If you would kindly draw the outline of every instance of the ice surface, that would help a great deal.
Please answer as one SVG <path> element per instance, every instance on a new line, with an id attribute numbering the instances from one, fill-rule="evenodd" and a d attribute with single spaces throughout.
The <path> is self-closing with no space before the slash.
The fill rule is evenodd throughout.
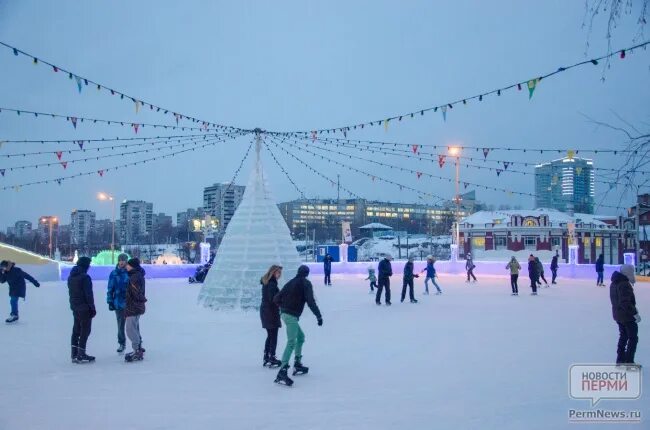
<path id="1" fill-rule="evenodd" d="M 539 297 L 530 297 L 523 278 L 520 297 L 510 297 L 507 277 L 481 279 L 478 284 L 465 284 L 463 275 L 440 277 L 443 296 L 422 296 L 422 278 L 416 280 L 418 304 L 399 303 L 401 276 L 393 276 L 393 307 L 377 307 L 362 276 L 333 276 L 331 288 L 321 286 L 318 278 L 312 279 L 325 324 L 320 328 L 307 308 L 300 321 L 306 336 L 304 362 L 311 370 L 289 389 L 272 383 L 276 372 L 260 366 L 265 335 L 256 312 L 213 312 L 195 304 L 199 288 L 181 279 L 147 281 L 147 312 L 140 321 L 146 354 L 145 361 L 127 365 L 115 351 L 117 345 L 115 315 L 104 305 L 105 282 L 95 282 L 97 312 L 87 350 L 98 358 L 92 365 L 74 365 L 69 362 L 69 343 L 72 321 L 65 282 L 46 283 L 30 292 L 27 302 L 20 302 L 21 318 L 16 326 L 0 326 L 0 380 L 0 429 L 42 430 L 82 428 L 98 430 L 309 429 L 411 429 L 534 430 L 591 428 L 595 425 L 578 426 L 567 422 L 568 408 L 591 410 L 589 401 L 568 398 L 568 369 L 573 363 L 606 363 L 614 360 L 618 331 L 612 319 L 607 289 L 595 287 L 590 280 L 561 280 L 559 286 L 541 290 Z M 639 310 L 643 317 L 637 361 L 649 365 L 648 338 L 650 334 L 650 284 L 639 283 L 635 288 Z M 597 408 L 620 410 L 641 410 L 647 420 L 649 383 L 645 377 L 642 398 L 637 401 L 602 401 Z M 614 429 L 644 428 L 611 423 L 601 428 Z M 277 353 L 281 352 L 287 338 L 281 329 Z"/>
<path id="2" fill-rule="evenodd" d="M 215 263 L 209 272 L 198 298 L 205 306 L 215 309 L 258 309 L 261 301 L 260 279 L 272 264 L 283 265 L 285 276 L 294 276 L 301 262 L 299 255 L 292 241 L 289 229 L 279 210 L 270 190 L 259 158 L 250 176 L 242 201 L 228 225 L 225 235 L 215 257 Z"/>

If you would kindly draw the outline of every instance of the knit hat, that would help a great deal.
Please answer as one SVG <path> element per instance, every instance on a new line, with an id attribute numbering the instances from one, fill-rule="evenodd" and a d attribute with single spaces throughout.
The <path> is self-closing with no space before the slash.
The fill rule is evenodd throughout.
<path id="1" fill-rule="evenodd" d="M 4 259 L 1 263 L 0 261 L 0 267 L 8 267 L 9 265 L 9 261 L 5 260 Z"/>
<path id="2" fill-rule="evenodd" d="M 636 283 L 634 266 L 629 264 L 624 264 L 620 266 L 619 272 L 622 274 L 627 277 L 627 278 L 632 284 Z"/>
<path id="3" fill-rule="evenodd" d="M 91 259 L 90 258 L 86 256 L 83 256 L 79 258 L 76 264 L 78 266 L 87 271 L 89 268 L 91 263 Z"/>
<path id="4" fill-rule="evenodd" d="M 119 261 L 127 261 L 129 260 L 129 256 L 127 254 L 123 253 L 122 253 L 120 254 L 119 255 L 117 259 L 119 263 Z"/>
<path id="5" fill-rule="evenodd" d="M 140 260 L 137 258 L 132 258 L 128 260 L 127 264 L 132 267 L 135 268 L 139 268 L 140 266 Z"/>

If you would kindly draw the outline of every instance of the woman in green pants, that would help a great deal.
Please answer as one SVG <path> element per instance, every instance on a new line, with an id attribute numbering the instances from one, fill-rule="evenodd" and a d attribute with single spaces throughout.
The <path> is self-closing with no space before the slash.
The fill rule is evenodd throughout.
<path id="1" fill-rule="evenodd" d="M 305 340 L 304 333 L 300 327 L 299 322 L 299 318 L 303 311 L 305 303 L 307 304 L 317 318 L 318 325 L 322 326 L 323 320 L 319 309 L 314 299 L 312 283 L 307 279 L 309 272 L 309 268 L 304 265 L 299 267 L 296 277 L 289 281 L 274 298 L 274 302 L 280 307 L 281 314 L 281 318 L 285 325 L 287 333 L 287 344 L 282 357 L 282 365 L 275 381 L 277 383 L 283 383 L 290 386 L 294 382 L 287 376 L 287 371 L 289 367 L 289 363 L 292 353 L 295 353 L 294 369 L 293 375 L 300 374 L 304 374 L 308 372 L 308 367 L 302 365 L 302 347 Z"/>

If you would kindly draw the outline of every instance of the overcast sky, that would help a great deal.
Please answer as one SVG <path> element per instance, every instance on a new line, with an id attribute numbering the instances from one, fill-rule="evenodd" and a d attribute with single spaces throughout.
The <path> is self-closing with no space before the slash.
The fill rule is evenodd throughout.
<path id="1" fill-rule="evenodd" d="M 584 60 L 589 39 L 588 57 L 604 54 L 606 47 L 604 23 L 599 21 L 591 37 L 583 27 L 584 1 L 456 1 L 452 2 L 322 1 L 236 2 L 200 1 L 0 1 L 0 40 L 100 83 L 180 113 L 234 126 L 272 130 L 311 130 L 373 120 L 451 101 L 555 70 L 559 66 Z M 616 114 L 635 125 L 647 124 L 650 111 L 650 49 L 613 61 L 610 70 L 592 66 L 571 71 L 541 82 L 531 101 L 522 90 L 453 109 L 444 123 L 440 112 L 383 127 L 351 133 L 348 137 L 414 144 L 454 144 L 524 148 L 609 148 L 621 145 L 621 135 L 593 125 L 585 117 L 616 123 Z M 68 224 L 72 208 L 97 210 L 98 217 L 110 217 L 110 206 L 95 199 L 98 191 L 112 192 L 119 199 L 143 199 L 154 203 L 154 211 L 172 214 L 189 207 L 202 206 L 202 187 L 232 178 L 251 140 L 246 137 L 156 162 L 80 179 L 1 192 L 0 228 L 23 218 L 35 222 L 40 215 L 58 215 Z M 0 107 L 137 122 L 175 125 L 174 118 L 142 109 L 136 114 L 133 104 L 86 86 L 80 95 L 73 80 L 2 48 L 0 52 Z M 68 121 L 0 113 L 0 140 L 135 137 L 133 128 L 80 123 L 75 130 Z M 369 199 L 422 202 L 418 195 L 355 173 L 286 147 L 333 180 L 340 173 L 342 185 Z M 152 152 L 70 164 L 65 171 L 60 165 L 6 172 L 0 187 L 91 171 L 152 157 Z M 360 169 L 449 199 L 454 195 L 453 183 L 390 170 L 329 152 L 331 156 Z M 278 159 L 308 197 L 336 197 L 336 188 L 277 149 Z M 460 180 L 533 193 L 533 176 L 493 172 L 462 167 Z M 435 163 L 349 151 L 356 155 L 453 179 L 455 173 L 451 162 L 441 168 Z M 300 196 L 267 153 L 263 158 L 278 202 Z M 74 149 L 72 144 L 4 143 L 0 155 Z M 533 206 L 533 198 L 477 189 L 477 198 L 488 203 Z M 558 157 L 550 154 L 498 152 L 487 158 L 535 163 Z M 54 154 L 12 158 L 0 157 L 0 168 L 58 161 Z M 634 19 L 626 19 L 613 36 L 614 49 L 633 45 Z M 622 157 L 596 155 L 595 166 L 617 167 L 623 163 Z M 144 128 L 136 136 L 193 134 Z M 245 182 L 253 160 L 250 156 L 236 182 Z M 88 157 L 93 153 L 63 154 L 63 160 Z M 114 149 L 114 154 L 142 149 L 134 143 L 133 147 Z M 619 189 L 605 202 L 618 205 Z M 607 188 L 598 183 L 598 196 Z"/>

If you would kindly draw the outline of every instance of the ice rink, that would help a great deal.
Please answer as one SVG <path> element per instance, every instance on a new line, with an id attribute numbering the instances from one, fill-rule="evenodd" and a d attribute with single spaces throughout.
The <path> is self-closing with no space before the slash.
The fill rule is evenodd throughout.
<path id="1" fill-rule="evenodd" d="M 377 307 L 362 276 L 333 276 L 333 288 L 323 287 L 320 278 L 311 277 L 325 324 L 320 328 L 307 306 L 300 321 L 306 334 L 303 362 L 310 367 L 310 374 L 296 377 L 292 388 L 273 384 L 276 371 L 260 366 L 265 336 L 257 313 L 217 313 L 196 305 L 200 285 L 188 285 L 184 280 L 153 280 L 147 282 L 147 311 L 140 323 L 146 351 L 145 361 L 128 364 L 115 351 L 117 346 L 115 317 L 105 304 L 105 282 L 95 282 L 95 299 L 98 309 L 87 351 L 98 358 L 94 364 L 71 364 L 69 343 L 72 321 L 65 282 L 45 283 L 38 289 L 28 286 L 27 302 L 20 301 L 20 322 L 1 326 L 0 376 L 0 429 L 334 429 L 558 429 L 579 427 L 568 422 L 568 409 L 591 409 L 588 400 L 571 400 L 568 394 L 568 368 L 575 363 L 611 363 L 615 358 L 618 330 L 612 319 L 608 288 L 597 288 L 594 281 L 559 279 L 559 285 L 540 290 L 540 295 L 532 298 L 525 276 L 520 283 L 520 296 L 512 298 L 507 277 L 480 277 L 477 284 L 466 284 L 462 276 L 444 276 L 439 280 L 445 294 L 423 296 L 422 278 L 416 280 L 416 304 L 400 303 L 401 276 L 393 276 L 393 307 Z M 637 283 L 635 290 L 640 314 L 645 319 L 640 323 L 637 362 L 649 365 L 650 284 Z M 646 393 L 639 401 L 600 401 L 598 408 L 642 411 L 645 422 L 650 409 Z M 278 357 L 284 348 L 285 334 L 280 331 Z M 622 424 L 610 424 L 601 428 L 638 428 Z M 644 392 L 650 388 L 646 378 Z M 0 291 L 6 297 L 5 285 Z"/>

